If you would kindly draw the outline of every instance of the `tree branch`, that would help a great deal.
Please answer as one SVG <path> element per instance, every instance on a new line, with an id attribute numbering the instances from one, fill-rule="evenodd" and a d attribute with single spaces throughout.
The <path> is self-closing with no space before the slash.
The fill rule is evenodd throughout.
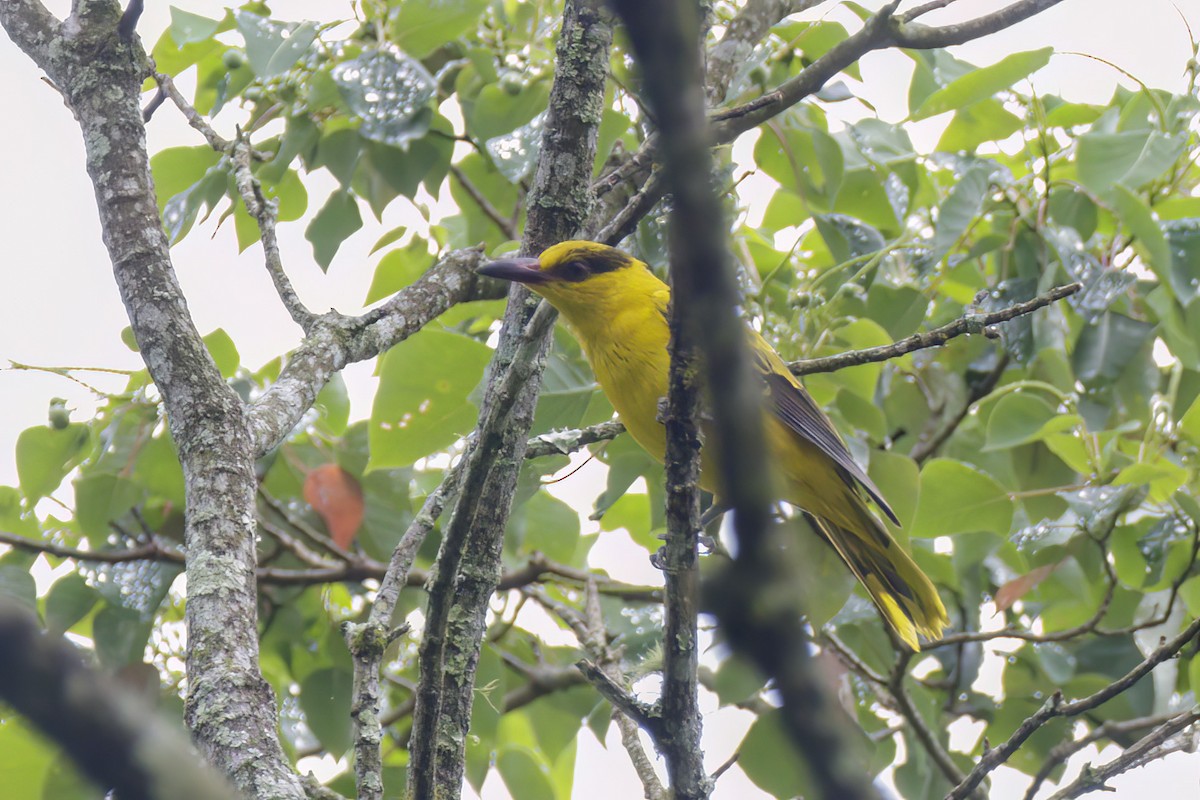
<path id="1" fill-rule="evenodd" d="M 1194 709 L 1181 713 L 1164 722 L 1113 760 L 1099 767 L 1093 767 L 1089 764 L 1085 765 L 1081 773 L 1073 782 L 1051 796 L 1050 800 L 1068 800 L 1095 791 L 1113 791 L 1107 785 L 1107 781 L 1115 776 L 1144 765 L 1180 750 L 1193 750 L 1195 746 L 1195 734 L 1189 739 L 1181 738 L 1173 742 L 1171 740 L 1186 729 L 1200 721 L 1200 709 Z"/>
<path id="2" fill-rule="evenodd" d="M 82 550 L 42 541 L 29 539 L 6 531 L 0 531 L 0 542 L 22 551 L 36 553 L 45 553 L 61 558 L 70 558 L 86 562 L 101 563 L 122 563 L 141 560 L 150 560 L 183 563 L 185 559 L 184 554 L 154 538 L 144 544 L 129 549 L 102 551 Z"/>
<path id="3" fill-rule="evenodd" d="M 14 43 L 44 70 L 50 59 L 50 48 L 58 33 L 60 22 L 39 0 L 7 0 L 0 4 L 0 24 Z"/>
<path id="4" fill-rule="evenodd" d="M 658 136 L 668 185 L 674 201 L 671 223 L 673 298 L 686 315 L 687 329 L 705 355 L 705 384 L 711 397 L 722 499 L 733 508 L 739 557 L 714 580 L 710 600 L 733 647 L 748 653 L 775 681 L 783 700 L 785 725 L 810 766 L 819 793 L 848 800 L 875 796 L 863 771 L 843 746 L 836 701 L 828 698 L 809 655 L 809 645 L 797 609 L 764 600 L 778 561 L 771 543 L 772 483 L 766 467 L 761 401 L 741 321 L 734 312 L 740 301 L 736 279 L 727 257 L 726 224 L 711 184 L 711 135 L 706 123 L 695 40 L 700 23 L 695 6 L 682 0 L 618 0 L 616 7 L 626 21 L 658 124 Z"/>
<path id="5" fill-rule="evenodd" d="M 169 75 L 156 72 L 153 76 L 160 89 L 172 102 L 184 116 L 189 125 L 201 134 L 212 149 L 220 153 L 230 153 L 233 147 L 233 143 L 219 135 L 204 118 L 181 93 Z"/>
<path id="6" fill-rule="evenodd" d="M 249 407 L 247 420 L 258 456 L 264 454 L 275 447 L 290 433 L 332 375 L 349 364 L 375 357 L 417 331 L 451 306 L 474 296 L 479 282 L 473 270 L 482 263 L 482 249 L 472 248 L 451 252 L 410 285 L 377 308 L 351 319 L 332 312 L 318 317 L 302 344 L 288 356 L 287 363 L 275 383 Z"/>
<path id="7" fill-rule="evenodd" d="M 462 783 L 463 753 L 473 697 L 475 673 L 490 599 L 498 583 L 503 536 L 532 419 L 555 315 L 548 305 L 539 306 L 524 287 L 513 285 L 481 410 L 477 444 L 467 452 L 460 495 L 445 530 L 431 590 L 419 660 L 421 677 L 416 696 L 410 752 L 409 789 L 416 797 L 457 796 Z M 539 160 L 529 198 L 523 254 L 535 254 L 575 233 L 587 216 L 592 199 L 586 190 L 594 163 L 597 128 L 604 94 L 612 32 L 601 0 L 570 0 L 565 4 L 556 65 Z"/>
<path id="8" fill-rule="evenodd" d="M 646 730 L 657 747 L 662 721 L 659 710 L 640 702 L 626 688 L 626 679 L 619 664 L 619 653 L 610 646 L 594 582 L 589 582 L 585 590 L 585 608 L 583 614 L 551 600 L 540 591 L 533 595 L 536 600 L 572 628 L 582 648 L 595 662 L 584 659 L 576 663 L 576 667 L 613 706 L 613 719 L 618 728 L 622 743 L 643 786 L 643 795 L 646 800 L 669 800 L 673 796 L 662 784 L 641 742 L 639 730 Z"/>
<path id="9" fill-rule="evenodd" d="M 1042 784 L 1059 765 L 1065 763 L 1069 758 L 1089 745 L 1118 734 L 1129 733 L 1166 724 L 1180 715 L 1177 711 L 1162 714 L 1120 721 L 1109 720 L 1099 725 L 1090 732 L 1078 739 L 1060 743 L 1051 749 L 1043 765 L 1035 776 L 1024 796 L 1024 800 L 1033 800 Z"/>
<path id="10" fill-rule="evenodd" d="M 723 100 L 732 79 L 740 68 L 745 66 L 756 46 L 767 34 L 772 26 L 791 15 L 800 13 L 819 4 L 825 0 L 748 0 L 734 18 L 729 22 L 721 39 L 709 51 L 707 61 L 706 89 L 710 102 L 715 105 Z"/>
<path id="11" fill-rule="evenodd" d="M 1093 694 L 1076 701 L 1064 703 L 1061 691 L 1056 691 L 1039 710 L 1025 720 L 1005 743 L 986 752 L 966 778 L 947 795 L 947 800 L 960 800 L 973 792 L 987 774 L 1002 764 L 1037 730 L 1051 719 L 1076 716 L 1099 706 L 1130 688 L 1159 664 L 1175 655 L 1200 634 L 1200 617 L 1176 636 L 1164 642 L 1126 675 Z"/>
<path id="12" fill-rule="evenodd" d="M 912 728 L 914 735 L 950 784 L 956 785 L 964 780 L 964 775 L 940 741 L 914 706 L 904 684 L 908 666 L 912 658 L 912 651 L 902 650 L 894 667 L 887 685 L 896 710 Z M 985 792 L 977 791 L 973 796 L 980 800 L 986 800 Z"/>
<path id="13" fill-rule="evenodd" d="M 299 799 L 305 795 L 299 780 L 284 754 L 277 733 L 278 716 L 273 695 L 258 668 L 254 528 L 254 459 L 241 400 L 222 378 L 195 327 L 171 263 L 168 242 L 158 216 L 140 106 L 141 84 L 149 72 L 148 60 L 136 36 L 124 41 L 118 36 L 119 8 L 115 3 L 76 2 L 71 19 L 47 39 L 48 18 L 29 3 L 4 3 L 0 23 L 13 23 L 16 33 L 64 96 L 83 132 L 87 169 L 94 187 L 104 241 L 141 355 L 161 395 L 184 474 L 186 494 L 188 685 L 186 720 L 202 752 L 249 795 Z"/>
<path id="14" fill-rule="evenodd" d="M 672 792 L 678 798 L 707 798 L 713 788 L 703 764 L 702 725 L 697 692 L 699 594 L 698 535 L 701 530 L 699 485 L 701 440 L 699 426 L 700 388 L 696 365 L 696 351 L 686 312 L 674 301 L 670 310 L 671 336 L 669 348 L 670 364 L 667 411 L 665 419 L 666 451 L 667 534 L 665 547 L 658 553 L 665 578 L 665 617 L 663 633 L 663 658 L 662 715 L 658 747 L 666 759 Z"/>
<path id="15" fill-rule="evenodd" d="M 234 143 L 231 153 L 236 184 L 246 209 L 258 226 L 267 269 L 280 299 L 290 316 L 307 334 L 316 323 L 316 317 L 301 301 L 283 267 L 276 232 L 276 204 L 265 197 L 260 184 L 253 174 L 251 160 L 251 150 L 248 140 L 243 136 Z"/>
<path id="16" fill-rule="evenodd" d="M 380 671 L 385 650 L 392 640 L 390 625 L 401 588 L 406 585 L 418 550 L 440 515 L 448 498 L 455 496 L 465 459 L 448 471 L 441 484 L 428 496 L 394 550 L 366 622 L 359 624 L 347 624 L 344 628 L 345 638 L 353 659 L 352 715 L 354 722 L 355 772 L 357 795 L 360 800 L 378 800 L 384 796 L 381 746 L 383 729 L 379 716 L 380 702 Z"/>
<path id="17" fill-rule="evenodd" d="M 888 345 L 847 352 L 827 357 L 799 360 L 788 365 L 796 376 L 834 371 L 848 367 L 894 359 L 915 351 L 943 345 L 953 339 L 964 335 L 981 334 L 993 338 L 999 334 L 991 326 L 1025 315 L 1078 292 L 1083 287 L 1078 282 L 1057 287 L 1032 299 L 994 312 L 982 313 L 972 310 L 968 311 L 955 321 L 932 330 L 916 334 Z"/>
<path id="18" fill-rule="evenodd" d="M 999 10 L 961 23 L 937 27 L 929 27 L 913 23 L 914 19 L 932 9 L 937 4 L 927 4 L 897 18 L 894 24 L 894 46 L 916 49 L 929 49 L 947 47 L 964 43 L 1003 30 L 1058 4 L 1061 0 L 1021 0 Z"/>
<path id="19" fill-rule="evenodd" d="M 61 639 L 43 634 L 34 616 L 9 601 L 0 601 L 0 697 L 35 725 L 70 756 L 80 768 L 103 788 L 111 788 L 128 800 L 222 800 L 236 796 L 236 791 L 196 755 L 188 738 L 136 696 L 85 666 L 79 651 Z"/>
<path id="20" fill-rule="evenodd" d="M 519 237 L 519 233 L 514 226 L 512 221 L 502 215 L 465 174 L 459 166 L 451 164 L 450 173 L 459 183 L 480 209 L 496 226 L 505 237 L 511 240 Z"/>
<path id="21" fill-rule="evenodd" d="M 942 27 L 926 27 L 910 21 L 930 9 L 919 7 L 909 14 L 893 17 L 900 0 L 892 0 L 866 21 L 861 29 L 836 45 L 799 73 L 773 90 L 743 105 L 717 112 L 712 117 L 711 143 L 717 145 L 728 144 L 745 132 L 790 108 L 821 89 L 827 81 L 872 51 L 894 47 L 927 49 L 963 43 L 1007 28 L 1058 3 L 1063 0 L 1021 0 L 997 12 L 958 24 Z M 657 135 L 647 138 L 637 152 L 594 184 L 597 195 L 601 196 L 621 185 L 641 186 L 647 179 L 651 165 L 659 155 L 661 140 Z M 606 219 L 616 214 L 619 205 L 602 204 L 604 211 L 597 219 Z M 598 222 L 589 227 L 594 230 L 603 226 Z M 625 223 L 636 224 L 636 218 Z"/>

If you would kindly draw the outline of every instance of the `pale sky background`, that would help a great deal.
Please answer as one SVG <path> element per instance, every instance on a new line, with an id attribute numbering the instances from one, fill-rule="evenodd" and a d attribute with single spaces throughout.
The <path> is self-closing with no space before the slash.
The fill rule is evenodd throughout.
<path id="1" fill-rule="evenodd" d="M 0 258 L 8 288 L 0 297 L 0 366 L 11 360 L 35 365 L 140 368 L 139 358 L 120 343 L 119 333 L 127 324 L 101 238 L 78 129 L 70 113 L 28 59 L 0 36 L 0 102 L 10 122 L 0 128 L 3 190 L 0 194 Z M 1032 79 L 1038 91 L 1080 101 L 1107 102 L 1117 84 L 1136 87 L 1110 66 L 1066 52 L 1078 51 L 1109 60 L 1153 87 L 1181 91 L 1191 47 L 1181 16 L 1200 34 L 1200 0 L 1066 0 L 1061 5 L 1000 34 L 953 49 L 955 55 L 978 65 L 990 64 L 1012 52 L 1052 46 L 1060 53 Z M 232 224 L 215 231 L 211 222 L 193 231 L 174 251 L 175 265 L 200 332 L 224 327 L 237 343 L 244 364 L 253 368 L 298 344 L 298 332 L 273 293 L 256 246 L 237 256 Z M 308 219 L 280 226 L 283 261 L 302 298 L 317 312 L 332 307 L 348 313 L 359 309 L 379 257 L 367 253 L 380 234 L 400 224 L 420 226 L 416 212 L 398 199 L 379 225 L 364 208 L 365 229 L 343 245 L 326 275 L 316 265 L 303 232 Z M 79 420 L 88 419 L 95 404 L 89 391 L 58 376 L 34 372 L 0 370 L 0 484 L 16 485 L 14 444 L 22 429 L 45 423 L 49 397 L 65 397 Z M 581 733 L 575 785 L 577 799 L 639 797 L 642 791 L 615 736 L 610 735 L 606 750 L 587 732 Z M 1179 755 L 1113 780 L 1114 798 L 1140 799 L 1156 791 L 1178 796 L 1200 796 L 1200 755 Z M 864 84 L 851 87 L 872 101 L 882 119 L 899 123 L 904 117 L 910 66 L 906 57 L 873 53 L 862 61 Z M 708 697 L 704 744 L 713 769 L 735 750 L 748 723 L 744 712 L 717 711 Z M 628 581 L 659 581 L 662 577 L 647 564 L 622 559 L 622 535 L 612 534 L 593 551 L 593 563 Z M 203 143 L 168 104 L 159 110 L 149 128 L 151 150 Z M 330 20 L 351 16 L 349 4 L 335 0 L 279 0 L 272 4 L 278 18 Z M 347 369 L 355 419 L 368 415 L 373 389 L 370 363 Z M 922 21 L 939 24 L 992 11 L 1007 3 L 964 0 Z M 736 767 L 720 779 L 714 798 L 753 798 L 762 795 Z M 149 2 L 138 30 L 150 46 L 170 22 L 167 3 Z M 994 772 L 993 799 L 1021 798 L 1028 779 L 1012 770 Z M 585 468 L 563 492 L 591 501 L 602 473 Z M 911 128 L 918 148 L 930 148 L 948 118 L 941 116 Z M 761 210 L 772 188 L 769 179 L 752 178 L 741 185 L 745 196 Z M 321 172 L 308 181 L 310 217 L 334 186 Z M 174 5 L 211 17 L 221 16 L 223 4 L 204 0 L 180 0 Z M 1103 763 L 1117 754 L 1089 749 L 1073 760 L 1069 779 L 1084 761 Z M 830 108 L 831 119 L 861 117 L 861 105 L 844 103 Z M 482 792 L 487 800 L 508 796 L 502 782 L 493 774 Z M 973 743 L 982 727 L 955 729 L 955 743 Z M 214 124 L 228 136 L 236 117 L 226 112 Z M 122 383 L 98 374 L 94 383 L 111 391 Z M 748 160 L 753 133 L 734 148 Z M 69 10 L 68 0 L 46 3 L 59 16 Z M 833 4 L 827 3 L 804 16 L 817 17 Z"/>

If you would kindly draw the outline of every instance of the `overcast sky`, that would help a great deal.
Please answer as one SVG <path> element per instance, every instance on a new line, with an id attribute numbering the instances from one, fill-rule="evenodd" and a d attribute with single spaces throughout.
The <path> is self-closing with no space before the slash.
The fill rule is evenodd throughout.
<path id="1" fill-rule="evenodd" d="M 11 360 L 35 365 L 140 368 L 140 360 L 120 343 L 119 333 L 127 324 L 101 241 L 92 191 L 85 173 L 80 135 L 68 109 L 22 53 L 0 36 L 0 101 L 10 122 L 1 127 L 0 257 L 6 288 L 0 295 L 0 366 Z M 957 56 L 979 65 L 992 63 L 1012 52 L 1052 46 L 1059 52 L 1033 80 L 1038 91 L 1083 101 L 1106 102 L 1117 84 L 1137 86 L 1110 65 L 1069 52 L 1083 53 L 1110 61 L 1153 87 L 1181 91 L 1191 47 L 1182 16 L 1200 33 L 1200 0 L 1066 0 L 1060 6 L 996 36 L 953 49 Z M 296 345 L 299 333 L 275 297 L 256 246 L 237 256 L 232 224 L 215 231 L 211 223 L 195 230 L 174 251 L 175 265 L 201 333 L 222 327 L 232 335 L 247 366 L 255 367 Z M 319 270 L 303 237 L 305 221 L 283 225 L 280 230 L 284 262 L 302 298 L 317 312 L 332 307 L 351 313 L 359 308 L 378 258 L 366 255 L 380 233 L 400 224 L 420 225 L 417 215 L 398 200 L 380 225 L 364 211 L 365 230 L 344 245 L 326 275 Z M 87 419 L 95 405 L 87 389 L 57 376 L 27 371 L 0 371 L 0 484 L 16 485 L 14 443 L 21 429 L 45 423 L 48 399 L 59 395 L 79 410 L 76 419 Z M 905 116 L 909 61 L 893 54 L 872 54 L 862 61 L 864 84 L 851 87 L 871 101 L 883 119 L 899 123 Z M 620 753 L 605 752 L 586 734 L 581 737 L 577 796 L 639 796 L 640 788 Z M 1142 798 L 1156 788 L 1176 794 L 1200 790 L 1200 756 L 1186 756 L 1115 780 L 1116 798 Z M 151 149 L 203 143 L 168 106 L 162 107 L 150 124 Z M 287 0 L 272 4 L 280 18 L 329 20 L 350 16 L 350 4 L 336 0 Z M 708 717 L 706 738 L 718 763 L 735 747 L 745 723 Z M 369 364 L 348 370 L 356 419 L 369 413 L 372 385 Z M 963 0 L 923 21 L 935 24 L 991 11 L 1007 3 Z M 139 29 L 151 45 L 170 21 L 167 4 L 150 2 Z M 742 798 L 755 796 L 736 769 L 721 780 L 716 797 Z M 333 183 L 322 174 L 309 181 L 310 213 L 321 206 Z M 919 147 L 932 143 L 946 120 L 935 118 L 918 125 L 914 137 Z M 221 3 L 181 0 L 175 5 L 212 17 L 221 16 Z M 992 797 L 1011 798 L 1025 779 L 1000 776 Z M 86 377 L 107 390 L 118 389 L 122 381 L 99 375 Z M 234 116 L 217 119 L 217 128 L 231 134 Z M 505 795 L 498 781 L 490 781 L 486 797 Z M 47 3 L 60 16 L 69 8 L 68 0 Z M 831 109 L 831 116 L 856 113 L 846 104 Z"/>

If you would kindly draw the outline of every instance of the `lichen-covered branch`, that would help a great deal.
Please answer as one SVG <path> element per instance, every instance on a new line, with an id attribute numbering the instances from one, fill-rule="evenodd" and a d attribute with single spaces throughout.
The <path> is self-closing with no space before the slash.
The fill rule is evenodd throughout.
<path id="1" fill-rule="evenodd" d="M 352 714 L 355 728 L 354 742 L 356 787 L 358 800 L 377 800 L 383 797 L 383 765 L 380 747 L 383 736 L 383 727 L 379 715 L 381 703 L 380 674 L 384 652 L 393 639 L 391 621 L 401 589 L 407 584 L 417 552 L 439 517 L 447 500 L 455 494 L 464 462 L 448 471 L 441 484 L 428 496 L 394 550 L 366 622 L 346 625 L 344 631 L 348 648 L 353 658 Z"/>
<path id="2" fill-rule="evenodd" d="M 41 67 L 50 60 L 50 47 L 59 35 L 60 22 L 45 7 L 39 0 L 10 0 L 0 5 L 0 24 L 15 44 Z"/>
<path id="3" fill-rule="evenodd" d="M 10 602 L 0 601 L 0 698 L 25 717 L 68 754 L 100 787 L 115 789 L 120 796 L 132 800 L 231 800 L 236 791 L 197 756 L 183 731 L 170 727 L 163 717 L 137 697 L 85 665 L 81 653 L 65 641 L 45 634 L 32 614 Z"/>
<path id="4" fill-rule="evenodd" d="M 757 45 L 767 34 L 771 27 L 790 15 L 800 13 L 819 4 L 825 0 L 748 0 L 726 27 L 724 35 L 709 51 L 707 62 L 706 88 L 710 102 L 715 105 L 721 102 L 738 70 L 744 67 Z"/>
<path id="5" fill-rule="evenodd" d="M 1157 728 L 1170 723 L 1181 716 L 1179 712 L 1174 711 L 1145 717 L 1140 717 L 1128 720 L 1108 720 L 1098 725 L 1087 734 L 1077 739 L 1062 742 L 1051 749 L 1043 765 L 1034 777 L 1024 796 L 1024 800 L 1033 800 L 1044 782 L 1056 768 L 1063 764 L 1072 756 L 1092 744 L 1117 735 L 1132 733 L 1149 728 Z M 1184 715 L 1197 713 L 1193 712 L 1184 712 Z"/>
<path id="6" fill-rule="evenodd" d="M 667 764 L 672 792 L 678 799 L 707 798 L 713 789 L 703 765 L 702 720 L 698 705 L 697 672 L 699 661 L 698 623 L 699 599 L 698 535 L 701 529 L 699 480 L 701 440 L 699 426 L 701 380 L 697 366 L 694 321 L 675 296 L 670 308 L 670 365 L 665 432 L 667 530 L 666 543 L 657 556 L 665 578 L 664 604 L 662 714 L 658 744 Z M 672 264 L 672 272 L 688 269 L 686 265 Z"/>
<path id="7" fill-rule="evenodd" d="M 1080 715 L 1101 705 L 1127 690 L 1162 662 L 1173 657 L 1200 635 L 1200 617 L 1173 638 L 1165 641 L 1125 675 L 1089 696 L 1072 702 L 1065 702 L 1061 691 L 1057 691 L 1032 715 L 1022 723 L 1007 741 L 986 752 L 965 779 L 947 795 L 947 800 L 961 800 L 973 792 L 986 775 L 1002 764 L 1037 730 L 1052 719 L 1059 717 L 1067 718 Z"/>
<path id="8" fill-rule="evenodd" d="M 1197 731 L 1192 731 L 1190 736 L 1184 734 L 1188 729 L 1200 722 L 1200 709 L 1193 708 L 1164 721 L 1136 743 L 1126 748 L 1121 754 L 1110 761 L 1097 767 L 1087 763 L 1076 779 L 1051 796 L 1048 800 L 1068 800 L 1096 791 L 1114 791 L 1107 784 L 1108 780 L 1118 775 L 1162 758 L 1171 753 L 1181 751 L 1194 752 L 1197 744 Z"/>
<path id="9" fill-rule="evenodd" d="M 331 376 L 349 364 L 374 357 L 406 338 L 454 304 L 473 297 L 480 282 L 473 270 L 482 263 L 482 249 L 472 248 L 451 252 L 409 286 L 375 309 L 353 318 L 332 312 L 318 317 L 300 346 L 288 356 L 287 362 L 278 379 L 248 410 L 248 423 L 257 454 L 264 454 L 279 444 L 297 424 Z"/>
<path id="10" fill-rule="evenodd" d="M 1 20 L 60 90 L 83 131 L 87 168 L 95 191 L 103 237 L 140 352 L 160 392 L 184 473 L 187 504 L 185 523 L 188 581 L 188 695 L 185 718 L 201 751 L 248 795 L 298 799 L 305 794 L 280 745 L 274 696 L 258 670 L 254 527 L 254 454 L 242 402 L 221 377 L 193 323 L 171 263 L 167 238 L 160 222 L 151 176 L 140 102 L 141 84 L 149 74 L 148 61 L 136 37 L 120 38 L 121 5 L 109 0 L 75 4 L 71 19 L 48 30 L 49 18 L 31 11 L 33 4 L 5 4 Z M 33 16 L 19 19 L 18 8 Z"/>
<path id="11" fill-rule="evenodd" d="M 415 797 L 458 797 L 461 788 L 465 738 L 470 718 L 475 673 L 490 599 L 498 583 L 503 535 L 532 420 L 554 315 L 547 305 L 540 307 L 525 288 L 512 287 L 483 403 L 476 442 L 466 455 L 462 487 L 444 535 L 435 570 L 419 659 L 421 676 L 416 696 L 410 752 L 409 791 Z M 523 252 L 530 255 L 573 235 L 587 217 L 591 203 L 589 184 L 606 81 L 611 29 L 603 3 L 596 0 L 566 2 L 539 162 L 529 197 Z"/>
<path id="12" fill-rule="evenodd" d="M 236 186 L 248 213 L 255 221 L 259 229 L 266 267 L 279 297 L 292 319 L 307 333 L 315 323 L 316 317 L 301 301 L 284 269 L 276 233 L 276 209 L 273 203 L 266 198 L 258 181 L 253 175 L 251 149 L 248 141 L 242 136 L 233 145 L 231 155 L 234 168 Z"/>

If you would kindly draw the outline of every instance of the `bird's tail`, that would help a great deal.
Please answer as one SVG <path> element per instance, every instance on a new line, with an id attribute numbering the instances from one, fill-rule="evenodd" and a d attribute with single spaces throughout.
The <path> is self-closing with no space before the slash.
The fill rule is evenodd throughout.
<path id="1" fill-rule="evenodd" d="M 911 557 L 870 512 L 864 507 L 859 515 L 864 530 L 849 529 L 810 514 L 805 515 L 814 528 L 834 549 L 862 584 L 881 613 L 902 640 L 914 650 L 919 650 L 918 634 L 930 639 L 938 638 L 949 620 L 936 588 Z"/>

